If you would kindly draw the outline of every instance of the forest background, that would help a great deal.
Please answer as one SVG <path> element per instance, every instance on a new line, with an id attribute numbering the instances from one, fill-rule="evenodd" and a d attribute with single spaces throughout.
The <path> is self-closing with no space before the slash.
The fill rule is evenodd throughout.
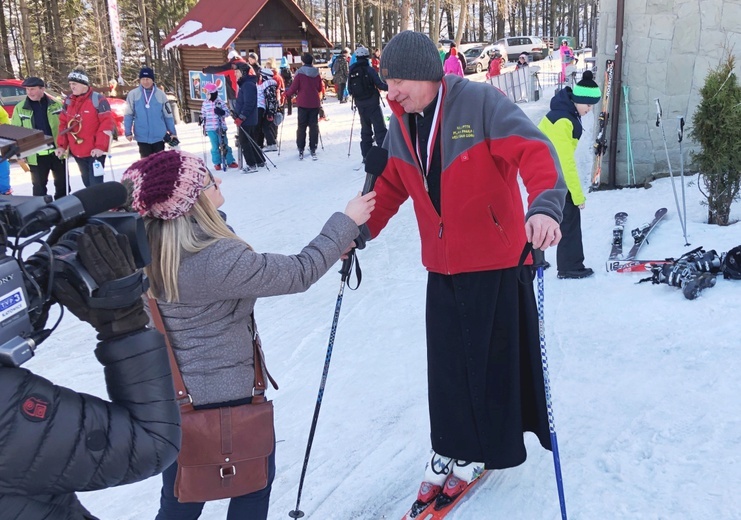
<path id="1" fill-rule="evenodd" d="M 177 50 L 162 51 L 161 43 L 197 1 L 190 0 L 0 0 L 0 78 L 42 76 L 55 91 L 66 90 L 66 75 L 77 66 L 84 68 L 95 86 L 106 87 L 111 79 L 123 78 L 126 83 L 134 83 L 139 69 L 145 65 L 155 68 L 159 82 L 171 89 L 177 88 L 179 67 Z M 344 46 L 361 42 L 372 48 L 381 48 L 393 35 L 408 28 L 429 34 L 433 41 L 445 38 L 458 42 L 492 42 L 505 36 L 536 35 L 551 42 L 560 36 L 571 35 L 579 46 L 592 46 L 595 39 L 598 8 L 596 0 L 374 0 L 297 0 L 298 4 L 333 43 Z M 228 3 L 215 1 L 217 8 Z M 120 74 L 116 51 L 120 54 Z M 112 37 L 111 14 L 114 20 Z M 119 48 L 113 43 L 120 40 Z"/>

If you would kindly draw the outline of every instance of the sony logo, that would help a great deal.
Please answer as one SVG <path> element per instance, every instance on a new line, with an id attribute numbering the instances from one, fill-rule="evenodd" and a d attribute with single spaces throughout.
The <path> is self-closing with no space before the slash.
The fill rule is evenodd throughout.
<path id="1" fill-rule="evenodd" d="M 15 275 L 11 274 L 4 277 L 0 278 L 0 284 L 4 284 L 5 283 L 13 280 L 14 276 Z"/>

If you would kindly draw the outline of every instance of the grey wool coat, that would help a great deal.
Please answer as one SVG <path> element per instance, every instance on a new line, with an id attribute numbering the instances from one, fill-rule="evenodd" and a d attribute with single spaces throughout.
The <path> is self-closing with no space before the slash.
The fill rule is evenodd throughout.
<path id="1" fill-rule="evenodd" d="M 183 253 L 178 276 L 179 302 L 169 303 L 158 300 L 158 305 L 186 387 L 196 406 L 239 400 L 250 396 L 254 383 L 254 368 L 251 315 L 257 298 L 304 292 L 334 265 L 358 233 L 358 227 L 352 219 L 342 213 L 335 213 L 325 224 L 322 230 L 298 255 L 286 255 L 254 252 L 245 243 L 232 239 L 222 239 L 198 253 Z"/>

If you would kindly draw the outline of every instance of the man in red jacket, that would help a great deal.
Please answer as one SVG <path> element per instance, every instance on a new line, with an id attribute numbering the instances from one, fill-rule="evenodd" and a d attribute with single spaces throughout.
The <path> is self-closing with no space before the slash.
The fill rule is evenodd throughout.
<path id="1" fill-rule="evenodd" d="M 114 126 L 114 121 L 110 106 L 104 95 L 94 91 L 90 87 L 89 78 L 83 70 L 75 69 L 67 76 L 71 93 L 63 102 L 63 110 L 59 116 L 59 129 L 55 154 L 60 158 L 68 151 L 75 159 L 80 170 L 83 183 L 86 187 L 104 182 L 103 169 Z"/>
<path id="2" fill-rule="evenodd" d="M 321 104 L 321 94 L 324 88 L 322 79 L 317 68 L 313 67 L 313 56 L 305 52 L 302 56 L 303 66 L 298 69 L 291 85 L 285 93 L 287 98 L 297 95 L 295 104 L 298 108 L 298 125 L 296 142 L 299 153 L 299 159 L 303 160 L 306 141 L 306 128 L 309 127 L 309 148 L 313 160 L 317 160 L 316 152 L 317 148 L 319 131 L 318 126 L 318 117 Z"/>
<path id="3" fill-rule="evenodd" d="M 556 245 L 561 237 L 559 227 L 566 190 L 555 149 L 524 113 L 496 88 L 455 76 L 445 76 L 436 46 L 425 34 L 406 30 L 390 40 L 381 57 L 381 74 L 388 85 L 388 102 L 394 114 L 383 146 L 389 151 L 388 164 L 375 185 L 377 205 L 367 225 L 372 237 L 377 236 L 406 199 L 412 197 L 421 237 L 422 261 L 428 271 L 426 318 L 429 410 L 433 451 L 414 507 L 420 512 L 434 501 L 437 508 L 447 505 L 486 469 L 501 469 L 519 465 L 526 459 L 523 432 L 534 431 L 544 448 L 551 449 L 540 355 L 537 310 L 533 289 L 531 266 L 518 266 L 526 241 L 541 250 Z M 528 192 L 528 212 L 524 211 L 518 180 L 518 172 Z"/>

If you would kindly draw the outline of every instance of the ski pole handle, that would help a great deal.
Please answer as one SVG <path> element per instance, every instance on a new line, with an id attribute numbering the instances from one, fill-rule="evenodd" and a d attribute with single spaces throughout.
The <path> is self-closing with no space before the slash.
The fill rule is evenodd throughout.
<path id="1" fill-rule="evenodd" d="M 662 108 L 660 104 L 659 98 L 656 98 L 655 101 L 656 105 L 657 115 L 656 125 L 658 128 L 661 124 L 662 112 Z"/>
<path id="2" fill-rule="evenodd" d="M 684 117 L 682 116 L 678 116 L 679 121 L 678 122 L 678 130 L 677 128 L 678 136 L 678 141 L 680 144 L 683 140 L 683 134 L 685 123 Z"/>

